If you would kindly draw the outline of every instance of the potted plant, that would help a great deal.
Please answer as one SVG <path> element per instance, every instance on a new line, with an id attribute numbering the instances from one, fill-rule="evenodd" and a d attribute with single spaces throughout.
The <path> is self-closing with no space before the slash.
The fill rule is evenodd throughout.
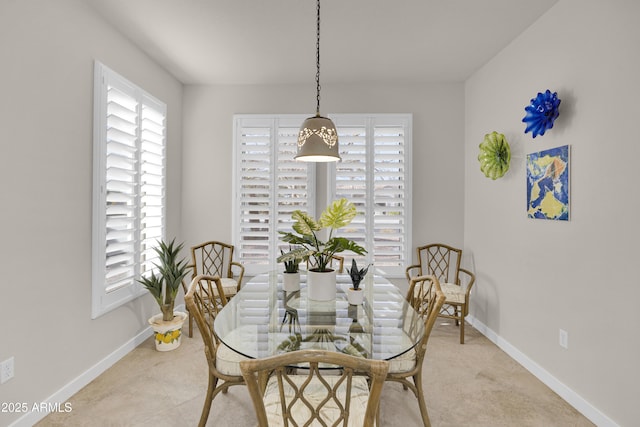
<path id="1" fill-rule="evenodd" d="M 335 298 L 335 271 L 329 267 L 332 257 L 337 253 L 349 250 L 359 255 L 364 255 L 367 251 L 355 242 L 347 238 L 334 236 L 334 231 L 351 223 L 357 213 L 355 205 L 344 198 L 335 201 L 328 206 L 317 221 L 303 211 L 297 210 L 292 213 L 292 217 L 295 221 L 292 227 L 295 233 L 289 232 L 280 232 L 282 240 L 299 247 L 279 256 L 278 263 L 297 258 L 310 262 L 313 267 L 308 271 L 307 278 L 308 295 L 310 299 L 319 300 L 330 300 Z M 324 229 L 329 229 L 327 241 L 320 240 L 319 232 Z"/>
<path id="2" fill-rule="evenodd" d="M 167 351 L 175 349 L 180 345 L 182 325 L 187 316 L 185 312 L 174 311 L 175 299 L 180 289 L 182 281 L 188 274 L 190 268 L 185 259 L 177 259 L 183 245 L 174 246 L 175 239 L 168 244 L 160 240 L 154 250 L 158 255 L 160 264 L 155 264 L 159 274 L 154 271 L 138 280 L 152 295 L 161 309 L 161 313 L 153 316 L 148 320 L 153 329 L 155 336 L 156 349 L 160 351 Z"/>
<path id="3" fill-rule="evenodd" d="M 351 269 L 349 270 L 349 274 L 351 278 L 353 286 L 347 290 L 347 297 L 349 304 L 354 305 L 360 305 L 363 301 L 363 291 L 359 287 L 362 280 L 366 275 L 371 264 L 369 264 L 366 268 L 358 269 L 357 264 L 355 259 L 353 259 Z"/>
<path id="4" fill-rule="evenodd" d="M 299 290 L 300 286 L 300 279 L 299 264 L 303 259 L 300 257 L 294 257 L 292 258 L 288 258 L 285 260 L 283 262 L 285 269 L 283 276 L 283 290 L 289 292 L 295 291 Z M 284 253 L 281 249 L 281 254 L 284 255 Z M 290 247 L 290 253 L 292 250 L 290 245 Z"/>

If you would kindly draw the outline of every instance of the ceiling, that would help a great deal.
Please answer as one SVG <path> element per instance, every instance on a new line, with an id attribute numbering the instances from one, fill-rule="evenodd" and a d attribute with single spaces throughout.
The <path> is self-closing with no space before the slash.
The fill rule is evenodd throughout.
<path id="1" fill-rule="evenodd" d="M 457 82 L 465 80 L 501 50 L 555 4 L 558 0 L 321 0 L 321 83 L 386 82 Z M 314 83 L 315 71 L 316 3 L 312 0 L 84 0 L 110 23 L 184 84 L 283 84 Z"/>

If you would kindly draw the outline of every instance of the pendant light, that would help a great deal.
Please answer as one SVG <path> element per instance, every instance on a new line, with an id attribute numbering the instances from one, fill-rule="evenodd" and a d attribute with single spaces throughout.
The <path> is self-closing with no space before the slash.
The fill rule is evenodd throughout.
<path id="1" fill-rule="evenodd" d="M 316 115 L 308 118 L 303 122 L 298 136 L 296 160 L 310 162 L 329 162 L 341 160 L 338 149 L 338 136 L 334 123 L 328 118 L 320 115 L 320 0 L 317 0 L 317 21 L 316 44 L 316 87 L 317 93 L 316 100 L 317 104 L 316 109 Z"/>

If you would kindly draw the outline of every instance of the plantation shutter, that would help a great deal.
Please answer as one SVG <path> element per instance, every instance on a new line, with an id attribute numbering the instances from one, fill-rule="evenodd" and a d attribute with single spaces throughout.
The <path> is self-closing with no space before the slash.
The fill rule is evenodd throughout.
<path id="1" fill-rule="evenodd" d="M 297 209 L 312 212 L 314 205 L 313 196 L 310 192 L 310 183 L 315 183 L 312 175 L 313 165 L 295 161 L 298 127 L 303 119 L 279 117 L 234 116 L 234 123 L 236 147 L 235 162 L 235 198 L 233 211 L 235 258 L 245 266 L 246 274 L 253 275 L 276 268 L 276 259 L 279 254 L 279 249 L 284 247 L 280 241 L 278 231 L 287 231 L 291 229 L 291 213 Z"/>
<path id="2" fill-rule="evenodd" d="M 409 187 L 410 177 L 408 173 L 410 157 L 406 154 L 407 146 L 405 127 L 392 124 L 376 123 L 373 128 L 374 155 L 372 160 L 374 173 L 373 180 L 373 233 L 375 237 L 373 247 L 373 261 L 376 266 L 398 272 L 410 264 L 411 258 L 408 250 L 411 246 L 409 241 L 410 231 L 407 227 L 409 223 L 411 205 Z"/>
<path id="3" fill-rule="evenodd" d="M 153 249 L 157 246 L 157 242 L 164 238 L 165 224 L 165 192 L 166 184 L 165 179 L 166 175 L 165 170 L 166 155 L 165 138 L 166 106 L 157 102 L 148 96 L 143 96 L 141 124 L 140 171 L 140 198 L 139 202 L 140 232 L 140 275 L 146 275 L 155 268 L 155 264 L 159 263 L 157 253 Z"/>
<path id="4" fill-rule="evenodd" d="M 342 161 L 327 165 L 326 198 L 327 203 L 344 196 L 356 205 L 357 215 L 350 225 L 337 231 L 337 235 L 352 239 L 367 249 L 367 256 L 357 256 L 350 252 L 344 252 L 348 268 L 354 256 L 360 266 L 373 262 L 377 272 L 390 277 L 404 277 L 404 269 L 410 260 L 411 182 L 411 114 L 405 114 L 329 114 L 337 127 Z M 251 275 L 275 269 L 280 249 L 289 249 L 279 238 L 278 231 L 292 231 L 291 213 L 299 208 L 317 219 L 315 201 L 318 191 L 316 184 L 314 164 L 292 160 L 297 150 L 297 131 L 307 115 L 236 115 L 234 119 L 235 167 L 233 220 L 234 240 L 238 260 L 245 265 L 247 275 Z"/>
<path id="5" fill-rule="evenodd" d="M 362 119 L 356 118 L 353 123 L 346 119 L 337 124 L 338 129 L 340 154 L 342 161 L 335 164 L 334 183 L 330 186 L 334 191 L 330 201 L 345 198 L 354 203 L 357 209 L 357 215 L 349 225 L 338 230 L 337 235 L 353 240 L 370 252 L 372 247 L 373 237 L 368 228 L 367 222 L 369 217 L 368 212 L 371 208 L 371 201 L 369 196 L 371 185 L 367 182 L 370 178 L 367 164 L 371 150 L 367 146 L 367 125 Z M 356 259 L 361 268 L 370 256 L 359 256 L 349 252 L 338 254 L 340 255 Z M 350 268 L 351 263 L 349 259 L 346 267 Z"/>
<path id="6" fill-rule="evenodd" d="M 295 126 L 287 125 L 287 120 L 279 120 L 276 151 L 277 155 L 276 164 L 277 202 L 277 231 L 291 232 L 293 221 L 291 217 L 294 210 L 301 210 L 313 214 L 315 203 L 313 188 L 315 180 L 311 174 L 312 166 L 307 163 L 297 161 L 293 158 L 297 153 L 297 139 L 299 131 L 299 124 Z M 284 249 L 282 241 L 279 247 Z M 279 233 L 277 236 L 279 241 Z"/>
<path id="7" fill-rule="evenodd" d="M 144 291 L 135 280 L 153 268 L 155 253 L 151 249 L 164 234 L 165 178 L 165 134 L 166 106 L 100 63 L 96 63 L 94 122 L 94 168 L 93 243 L 92 314 L 94 318 L 140 295 Z"/>
<path id="8" fill-rule="evenodd" d="M 233 217 L 239 224 L 235 258 L 248 269 L 250 265 L 260 265 L 267 261 L 270 253 L 269 240 L 272 233 L 271 225 L 272 191 L 272 130 L 270 126 L 261 126 L 256 122 L 252 127 L 248 125 L 240 129 L 240 133 L 237 158 L 238 164 L 238 179 L 237 212 Z"/>
<path id="9" fill-rule="evenodd" d="M 334 188 L 332 199 L 344 197 L 356 204 L 358 214 L 350 226 L 338 230 L 338 235 L 352 239 L 366 248 L 368 252 L 365 256 L 344 253 L 349 258 L 355 258 L 361 267 L 372 262 L 377 270 L 391 277 L 402 277 L 404 268 L 410 260 L 410 236 L 411 204 L 410 139 L 411 117 L 407 115 L 382 115 L 363 118 L 349 116 L 341 117 L 341 121 L 337 123 L 340 145 L 340 154 L 343 160 L 335 165 L 331 174 Z"/>
<path id="10" fill-rule="evenodd" d="M 136 274 L 135 263 L 136 230 L 137 166 L 138 109 L 139 105 L 135 98 L 134 89 L 126 85 L 109 82 L 107 86 L 107 123 L 105 144 L 106 152 L 106 181 L 105 185 L 106 211 L 105 223 L 106 245 L 104 261 L 105 267 L 104 287 L 107 294 L 132 284 Z"/>

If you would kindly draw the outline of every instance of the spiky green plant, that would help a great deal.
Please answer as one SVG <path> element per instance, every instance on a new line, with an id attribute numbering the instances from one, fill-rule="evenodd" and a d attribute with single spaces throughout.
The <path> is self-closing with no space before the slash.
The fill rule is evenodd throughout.
<path id="1" fill-rule="evenodd" d="M 352 282 L 354 290 L 358 290 L 361 281 L 366 275 L 371 264 L 369 264 L 366 268 L 358 269 L 357 264 L 355 259 L 352 259 L 352 264 L 351 268 L 349 272 Z"/>
<path id="2" fill-rule="evenodd" d="M 351 223 L 357 213 L 355 205 L 343 198 L 333 202 L 325 210 L 317 221 L 303 211 L 297 210 L 292 213 L 292 217 L 295 221 L 292 227 L 297 234 L 289 232 L 280 232 L 282 240 L 299 247 L 281 255 L 276 261 L 285 262 L 297 258 L 305 260 L 312 259 L 317 271 L 325 272 L 330 270 L 328 266 L 334 254 L 348 250 L 362 256 L 367 252 L 364 248 L 353 241 L 343 237 L 333 237 L 334 231 Z M 329 228 L 328 240 L 324 242 L 320 240 L 317 233 L 324 228 Z"/>
<path id="3" fill-rule="evenodd" d="M 154 247 L 154 251 L 158 254 L 159 260 L 159 264 L 153 264 L 158 268 L 159 276 L 153 272 L 149 275 L 138 280 L 152 295 L 158 304 L 162 312 L 164 321 L 169 321 L 173 319 L 174 303 L 183 279 L 188 275 L 190 267 L 185 259 L 178 259 L 179 254 L 184 244 L 175 245 L 175 238 L 169 244 L 159 240 L 158 246 Z"/>

